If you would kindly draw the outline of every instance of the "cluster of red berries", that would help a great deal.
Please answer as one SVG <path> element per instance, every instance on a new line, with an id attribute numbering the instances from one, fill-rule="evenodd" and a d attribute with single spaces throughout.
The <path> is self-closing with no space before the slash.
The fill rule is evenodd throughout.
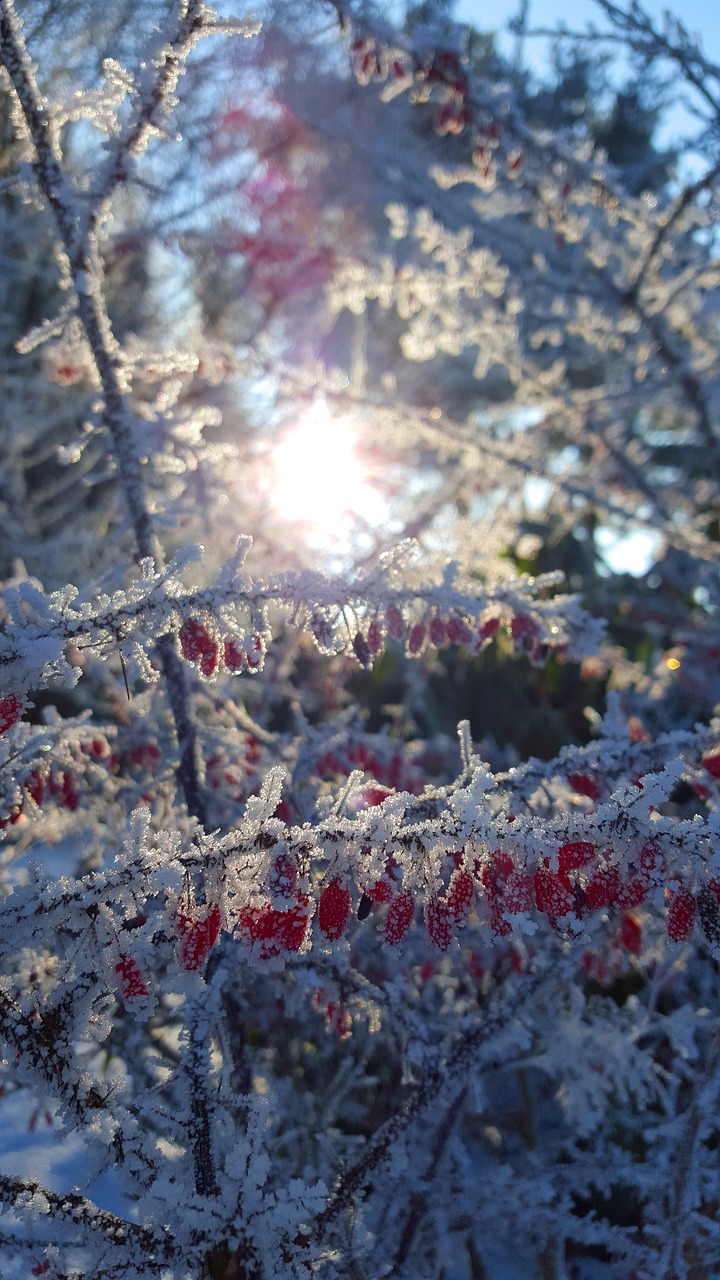
<path id="1" fill-rule="evenodd" d="M 0 817 L 0 831 L 21 822 L 24 818 L 33 816 L 33 809 L 50 803 L 75 813 L 80 807 L 81 799 L 74 771 L 68 767 L 53 766 L 50 770 L 32 769 L 22 783 L 23 796 L 19 803 L 15 804 L 6 814 Z"/>
<path id="2" fill-rule="evenodd" d="M 365 632 L 357 632 L 353 639 L 353 651 L 361 665 L 370 668 L 387 641 L 404 643 L 409 656 L 419 656 L 428 646 L 439 649 L 451 645 L 460 645 L 477 653 L 486 648 L 503 624 L 517 651 L 526 653 L 534 665 L 543 664 L 551 647 L 541 640 L 538 624 L 529 615 L 519 614 L 505 621 L 498 617 L 489 617 L 478 625 L 473 625 L 469 619 L 458 613 L 447 616 L 437 613 L 429 617 L 407 624 L 399 606 L 389 605 L 384 617 L 373 618 Z M 321 649 L 331 650 L 333 631 L 329 619 L 317 615 L 311 622 L 311 629 Z M 566 644 L 553 645 L 553 653 L 560 659 L 568 652 Z"/>
<path id="3" fill-rule="evenodd" d="M 350 45 L 354 74 L 359 83 L 384 82 L 390 75 L 397 80 L 404 80 L 408 74 L 404 63 L 395 55 L 390 53 L 377 43 L 374 37 L 368 35 L 355 38 Z"/>
<path id="4" fill-rule="evenodd" d="M 712 946 L 720 946 L 720 880 L 714 879 L 701 887 L 696 894 L 685 886 L 681 886 L 671 895 L 667 917 L 667 932 L 670 939 L 676 942 L 686 942 L 691 938 L 697 918 L 705 937 Z"/>
<path id="5" fill-rule="evenodd" d="M 516 866 L 508 852 L 497 848 L 483 865 L 472 872 L 462 865 L 462 852 L 453 855 L 455 865 L 444 892 L 427 895 L 423 912 L 428 937 L 440 951 L 446 951 L 470 916 L 477 887 L 488 904 L 490 928 L 495 936 L 506 937 L 512 933 L 512 916 L 538 909 L 561 934 L 578 932 L 575 925 L 589 910 L 614 909 L 620 914 L 608 957 L 586 951 L 582 961 L 585 975 L 606 985 L 623 969 L 622 953 L 639 954 L 642 946 L 642 926 L 632 911 L 665 876 L 665 859 L 655 844 L 646 844 L 639 854 L 637 868 L 624 877 L 613 863 L 598 867 L 583 884 L 581 875 L 597 855 L 590 842 L 574 841 L 560 846 L 554 858 L 546 858 L 534 872 Z M 299 952 L 307 945 L 312 913 L 308 894 L 299 887 L 298 865 L 292 855 L 283 851 L 272 860 L 266 898 L 240 908 L 235 925 L 240 940 L 261 960 Z M 374 907 L 384 907 L 381 937 L 390 947 L 399 945 L 415 920 L 416 898 L 398 883 L 397 866 L 389 855 L 382 877 L 361 887 L 358 919 L 363 921 Z M 710 880 L 695 894 L 683 885 L 670 893 L 666 927 L 669 938 L 676 943 L 689 941 L 697 919 L 710 945 L 720 946 L 720 880 Z M 201 970 L 219 937 L 222 921 L 220 906 L 212 903 L 202 911 L 182 903 L 175 912 L 177 962 L 186 972 Z M 324 883 L 319 893 L 316 918 L 319 935 L 327 942 L 337 942 L 345 935 L 352 913 L 352 887 L 348 881 L 336 873 Z M 116 966 L 123 1003 L 148 1001 L 149 983 L 135 958 L 124 952 Z"/>
<path id="6" fill-rule="evenodd" d="M 425 774 L 420 768 L 398 751 L 382 757 L 365 744 L 352 744 L 323 753 L 316 761 L 314 771 L 322 779 L 347 777 L 353 770 L 360 770 L 371 778 L 361 794 L 359 807 L 372 807 L 381 803 L 393 792 L 401 791 L 416 795 L 421 793 L 427 781 Z"/>
<path id="7" fill-rule="evenodd" d="M 241 639 L 237 637 L 218 638 L 211 625 L 195 617 L 191 617 L 184 622 L 179 632 L 181 652 L 186 660 L 196 666 L 203 677 L 209 679 L 219 672 L 221 665 L 229 674 L 239 674 L 246 671 L 256 672 L 262 669 L 265 653 L 265 642 L 260 635 L 252 635 Z"/>

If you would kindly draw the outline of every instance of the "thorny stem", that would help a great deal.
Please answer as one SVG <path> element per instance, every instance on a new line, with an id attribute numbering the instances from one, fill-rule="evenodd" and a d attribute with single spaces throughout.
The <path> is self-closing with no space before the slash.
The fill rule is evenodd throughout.
<path id="1" fill-rule="evenodd" d="M 411 1194 L 410 1207 L 401 1235 L 393 1263 L 393 1273 L 399 1273 L 409 1254 L 413 1240 L 427 1208 L 427 1189 L 437 1174 L 443 1154 L 466 1093 L 468 1088 L 464 1085 L 453 1097 L 443 1116 L 441 1123 L 438 1127 L 430 1158 L 420 1180 L 418 1189 Z"/>
<path id="2" fill-rule="evenodd" d="M 689 1229 L 689 1215 L 686 1200 L 687 1190 L 697 1163 L 695 1154 L 696 1146 L 703 1121 L 706 1117 L 703 1095 L 707 1086 L 712 1084 L 720 1068 L 720 1033 L 716 1033 L 711 1044 L 706 1067 L 701 1078 L 696 1084 L 693 1099 L 688 1110 L 683 1134 L 675 1156 L 675 1172 L 670 1191 L 669 1218 L 670 1237 L 669 1254 L 664 1272 L 664 1280 L 676 1280 L 678 1273 L 678 1254 L 684 1245 Z"/>
<path id="3" fill-rule="evenodd" d="M 353 1199 L 363 1188 L 375 1168 L 387 1159 L 398 1141 L 416 1118 L 426 1107 L 434 1103 L 449 1080 L 468 1066 L 489 1034 L 506 1025 L 509 1018 L 518 1010 L 498 1010 L 494 1015 L 490 1013 L 482 1022 L 461 1034 L 445 1058 L 439 1057 L 424 1070 L 422 1081 L 413 1096 L 373 1135 L 361 1157 L 341 1176 L 325 1207 L 314 1220 L 313 1231 L 318 1241 L 322 1240 L 331 1223 L 353 1203 Z M 535 975 L 524 990 L 526 1000 L 535 994 L 542 981 L 541 975 Z"/>
<path id="4" fill-rule="evenodd" d="M 126 1221 L 115 1214 L 99 1208 L 91 1201 L 76 1192 L 61 1194 L 48 1190 L 35 1181 L 0 1175 L 0 1202 L 9 1206 L 18 1205 L 37 1195 L 45 1201 L 53 1215 L 71 1221 L 82 1229 L 101 1232 L 106 1242 L 127 1250 L 128 1244 L 135 1245 L 142 1251 L 143 1262 L 154 1270 L 160 1270 L 173 1258 L 175 1247 L 169 1235 L 155 1233 L 146 1227 Z"/>
<path id="5" fill-rule="evenodd" d="M 107 311 L 103 290 L 103 268 L 94 232 L 99 220 L 99 205 L 85 233 L 67 195 L 69 183 L 64 175 L 56 127 L 37 90 L 33 68 L 10 0 L 0 0 L 0 59 L 8 75 L 21 108 L 34 150 L 33 166 L 38 185 L 53 214 L 73 282 L 77 300 L 77 310 L 96 368 L 103 392 L 103 419 L 117 457 L 119 478 L 129 512 L 139 558 L 151 558 L 160 569 L 165 557 L 154 527 L 147 496 L 143 467 L 133 442 L 132 417 L 119 348 Z M 198 773 L 196 736 L 191 717 L 185 672 L 174 636 L 166 635 L 157 646 L 177 735 L 180 760 L 175 776 L 189 812 L 204 826 L 206 814 L 204 796 Z M 117 154 L 109 180 L 111 189 L 127 176 L 127 154 L 139 146 L 179 69 L 178 48 L 189 49 L 193 31 L 201 24 L 198 3 L 179 7 L 180 37 L 170 42 L 171 51 L 159 68 L 154 93 L 150 94 L 134 128 L 126 136 L 126 153 Z"/>

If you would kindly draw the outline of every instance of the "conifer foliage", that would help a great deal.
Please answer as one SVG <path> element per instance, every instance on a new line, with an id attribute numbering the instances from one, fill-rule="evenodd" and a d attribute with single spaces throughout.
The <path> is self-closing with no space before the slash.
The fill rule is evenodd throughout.
<path id="1" fill-rule="evenodd" d="M 89 529 L 98 494 L 112 550 L 55 539 L 45 584 L 39 548 L 28 571 L 8 506 L 0 505 L 5 564 L 0 620 L 0 1033 L 4 1116 L 32 1101 L 45 1114 L 52 1157 L 43 1176 L 23 1176 L 0 1156 L 0 1269 L 5 1280 L 41 1275 L 53 1280 L 378 1280 L 394 1277 L 706 1280 L 720 1268 L 718 964 L 720 960 L 720 627 L 716 220 L 720 75 L 674 20 L 657 30 L 640 6 L 601 5 L 634 51 L 671 60 L 710 112 L 705 172 L 683 188 L 635 196 L 587 139 L 529 125 L 508 85 L 477 77 L 448 16 L 395 29 L 367 4 L 318 4 L 316 15 L 228 16 L 197 0 L 140 8 L 126 65 L 112 56 L 70 91 L 42 68 L 51 52 L 21 4 L 0 0 L 0 62 L 19 155 L 2 181 L 14 235 L 53 240 L 57 311 L 15 338 L 29 375 L 10 402 L 19 446 L 42 409 L 45 382 L 77 401 L 78 438 L 50 450 L 78 485 L 78 513 Z M 324 573 L 257 481 L 283 446 L 279 426 L 313 412 L 357 427 L 356 467 L 372 459 L 394 534 L 370 523 Z M 587 734 L 566 732 L 543 758 L 476 732 L 472 704 L 452 737 L 430 727 L 431 691 L 503 669 L 533 697 L 566 683 L 591 687 Z M 123 330 L 113 263 L 144 252 L 143 279 L 158 308 L 210 313 L 211 272 L 188 284 L 180 267 L 214 256 L 244 293 L 256 330 L 211 332 Z M 552 562 L 553 536 L 584 527 L 653 536 L 654 574 L 587 600 Z M 362 198 L 331 178 L 352 146 L 359 166 L 381 158 Z M 187 193 L 209 157 L 220 176 L 191 235 Z M 547 486 L 546 525 L 528 529 L 528 479 Z M 225 260 L 233 182 L 248 222 Z M 179 120 L 188 129 L 187 176 L 171 170 Z M 70 584 L 54 581 L 65 544 Z M 303 63 L 304 73 L 283 84 L 279 69 Z M 318 223 L 311 204 L 335 199 Z"/>

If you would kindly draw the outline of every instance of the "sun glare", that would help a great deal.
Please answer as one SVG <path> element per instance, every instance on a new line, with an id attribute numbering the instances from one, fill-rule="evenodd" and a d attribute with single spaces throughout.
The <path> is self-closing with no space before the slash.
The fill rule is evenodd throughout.
<path id="1" fill-rule="evenodd" d="M 387 516 L 387 507 L 381 496 L 371 485 L 355 452 L 357 437 L 352 424 L 345 418 L 333 419 L 324 403 L 319 403 L 310 408 L 277 446 L 274 459 L 275 471 L 272 498 L 274 509 L 285 520 L 309 525 L 321 536 L 328 540 L 348 534 L 350 525 L 358 521 L 371 526 L 381 525 Z"/>

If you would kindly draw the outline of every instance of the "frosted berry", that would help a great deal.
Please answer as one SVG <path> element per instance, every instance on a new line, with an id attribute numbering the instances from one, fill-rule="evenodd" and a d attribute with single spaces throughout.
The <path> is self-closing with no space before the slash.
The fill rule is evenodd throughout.
<path id="1" fill-rule="evenodd" d="M 33 770 L 26 778 L 24 782 L 24 788 L 28 795 L 39 808 L 42 804 L 45 790 L 45 779 L 42 773 L 38 770 Z"/>
<path id="2" fill-rule="evenodd" d="M 266 646 L 263 637 L 256 634 L 246 636 L 244 644 L 246 662 L 249 673 L 260 672 L 263 668 L 266 651 Z"/>
<path id="3" fill-rule="evenodd" d="M 513 870 L 508 878 L 504 888 L 503 897 L 503 904 L 505 912 L 512 914 L 517 914 L 530 911 L 533 905 L 534 889 L 534 877 L 529 873 L 518 870 Z"/>
<path id="4" fill-rule="evenodd" d="M 635 915 L 626 913 L 622 915 L 618 932 L 617 940 L 624 949 L 632 954 L 639 955 L 642 945 L 642 928 L 638 919 Z"/>
<path id="5" fill-rule="evenodd" d="M 589 842 L 577 841 L 565 844 L 558 849 L 558 866 L 561 873 L 581 868 L 593 860 L 595 853 L 595 846 Z"/>
<path id="6" fill-rule="evenodd" d="M 114 970 L 119 976 L 120 995 L 125 1006 L 129 1011 L 139 1013 L 149 1011 L 149 986 L 137 961 L 130 954 L 122 954 Z"/>
<path id="7" fill-rule="evenodd" d="M 385 903 L 390 901 L 394 893 L 393 885 L 387 879 L 379 879 L 372 885 L 366 888 L 364 892 L 371 901 L 377 903 Z"/>
<path id="8" fill-rule="evenodd" d="M 715 749 L 702 757 L 702 765 L 713 777 L 720 778 L 720 749 Z"/>
<path id="9" fill-rule="evenodd" d="M 334 629 L 331 620 L 323 614 L 317 613 L 310 618 L 309 628 L 318 646 L 321 651 L 331 651 L 334 638 Z"/>
<path id="10" fill-rule="evenodd" d="M 274 897 L 289 898 L 293 896 L 297 885 L 298 873 L 296 861 L 290 854 L 282 853 L 275 858 L 271 868 L 269 880 L 270 890 Z"/>
<path id="11" fill-rule="evenodd" d="M 189 618 L 183 624 L 180 630 L 179 637 L 182 655 L 188 661 L 197 665 L 203 676 L 208 677 L 213 675 L 217 668 L 219 659 L 219 643 L 211 634 L 205 624 L 196 618 Z"/>
<path id="12" fill-rule="evenodd" d="M 556 918 L 573 911 L 574 907 L 574 894 L 572 885 L 567 875 L 563 872 L 556 873 L 543 866 L 538 869 L 534 876 L 535 899 L 538 910 L 551 917 Z"/>
<path id="13" fill-rule="evenodd" d="M 479 635 L 481 642 L 489 642 L 498 630 L 500 626 L 500 619 L 496 617 L 491 617 L 484 621 L 480 628 Z"/>
<path id="14" fill-rule="evenodd" d="M 383 639 L 382 630 L 378 622 L 372 621 L 368 628 L 366 640 L 368 648 L 371 654 L 375 655 L 380 652 L 383 647 Z"/>
<path id="15" fill-rule="evenodd" d="M 670 939 L 677 942 L 686 942 L 690 937 L 694 927 L 696 912 L 696 903 L 695 898 L 691 891 L 682 886 L 673 896 L 667 913 L 667 932 Z"/>
<path id="16" fill-rule="evenodd" d="M 398 944 L 406 934 L 412 922 L 414 914 L 414 902 L 410 894 L 405 891 L 401 891 L 391 900 L 386 916 L 384 926 L 384 935 L 385 941 L 393 945 Z"/>
<path id="17" fill-rule="evenodd" d="M 648 843 L 641 848 L 640 855 L 640 862 L 641 872 L 648 885 L 648 889 L 655 885 L 663 883 L 666 875 L 666 859 L 661 849 L 655 843 Z"/>
<path id="18" fill-rule="evenodd" d="M 625 881 L 621 881 L 613 899 L 612 905 L 625 910 L 630 910 L 642 904 L 646 897 L 650 887 L 647 877 L 642 874 L 638 874 Z"/>
<path id="19" fill-rule="evenodd" d="M 344 932 L 347 925 L 350 913 L 351 899 L 349 888 L 341 883 L 340 879 L 335 878 L 322 890 L 318 905 L 318 922 L 321 933 L 330 940 L 338 940 Z"/>
<path id="20" fill-rule="evenodd" d="M 712 887 L 705 885 L 699 891 L 697 897 L 697 909 L 700 925 L 706 940 L 714 947 L 720 946 L 720 902 Z"/>
<path id="21" fill-rule="evenodd" d="M 199 970 L 203 965 L 209 952 L 218 940 L 221 924 L 221 914 L 218 906 L 211 906 L 203 918 L 193 917 L 183 909 L 179 909 L 176 920 L 179 939 L 177 953 L 178 964 L 187 972 Z"/>
<path id="22" fill-rule="evenodd" d="M 498 848 L 491 853 L 489 862 L 484 866 L 481 875 L 483 886 L 489 899 L 493 899 L 499 896 L 502 892 L 504 884 L 514 869 L 514 865 L 511 856 Z"/>
<path id="23" fill-rule="evenodd" d="M 283 954 L 299 951 L 304 941 L 308 925 L 308 917 L 305 903 L 301 903 L 285 911 L 277 910 L 269 905 L 258 907 L 246 907 L 241 909 L 238 916 L 238 927 L 245 942 L 249 945 L 257 945 L 260 958 L 265 959 Z"/>
<path id="24" fill-rule="evenodd" d="M 468 644 L 471 638 L 471 630 L 465 619 L 458 616 L 451 616 L 447 623 L 447 637 L 452 644 L 459 644 L 464 645 Z"/>
<path id="25" fill-rule="evenodd" d="M 424 643 L 425 637 L 425 625 L 421 622 L 413 624 L 408 637 L 408 651 L 412 654 L 419 653 Z"/>
<path id="26" fill-rule="evenodd" d="M 427 898 L 424 908 L 424 913 L 426 926 L 429 937 L 438 948 L 444 951 L 448 949 L 453 939 L 453 919 L 447 901 L 439 898 Z"/>
<path id="27" fill-rule="evenodd" d="M 591 910 L 599 910 L 614 903 L 620 888 L 620 878 L 618 869 L 614 866 L 596 870 L 585 886 L 585 899 L 587 907 Z"/>
<path id="28" fill-rule="evenodd" d="M 448 909 L 451 917 L 457 925 L 464 924 L 468 917 L 471 909 L 474 891 L 474 884 L 473 879 L 469 872 L 457 868 L 452 874 L 448 887 L 446 898 Z"/>
<path id="29" fill-rule="evenodd" d="M 385 619 L 388 635 L 391 640 L 399 640 L 405 635 L 405 625 L 401 610 L 396 606 L 392 605 L 387 608 Z"/>
<path id="30" fill-rule="evenodd" d="M 24 709 L 24 700 L 18 693 L 10 693 L 0 697 L 0 734 L 4 733 L 16 723 L 18 722 Z"/>
<path id="31" fill-rule="evenodd" d="M 434 616 L 429 623 L 429 635 L 430 643 L 436 647 L 441 647 L 447 642 L 447 629 L 444 620 L 438 616 Z"/>
<path id="32" fill-rule="evenodd" d="M 593 778 L 586 774 L 582 773 L 572 773 L 567 776 L 568 783 L 577 793 L 585 796 L 591 800 L 595 801 L 599 799 L 601 794 L 601 790 L 598 784 Z"/>
<path id="33" fill-rule="evenodd" d="M 502 936 L 507 936 L 512 932 L 510 923 L 504 919 L 505 904 L 499 900 L 492 903 L 490 908 L 489 921 L 491 929 L 495 935 Z"/>
<path id="34" fill-rule="evenodd" d="M 537 639 L 538 633 L 538 629 L 536 624 L 532 618 L 527 615 L 517 615 L 511 620 L 510 627 L 510 632 L 513 640 L 519 643 L 522 648 L 531 651 Z"/>
<path id="35" fill-rule="evenodd" d="M 230 673 L 235 674 L 242 672 L 246 666 L 247 660 L 242 644 L 237 638 L 226 638 L 223 642 L 223 661 L 225 669 Z"/>

